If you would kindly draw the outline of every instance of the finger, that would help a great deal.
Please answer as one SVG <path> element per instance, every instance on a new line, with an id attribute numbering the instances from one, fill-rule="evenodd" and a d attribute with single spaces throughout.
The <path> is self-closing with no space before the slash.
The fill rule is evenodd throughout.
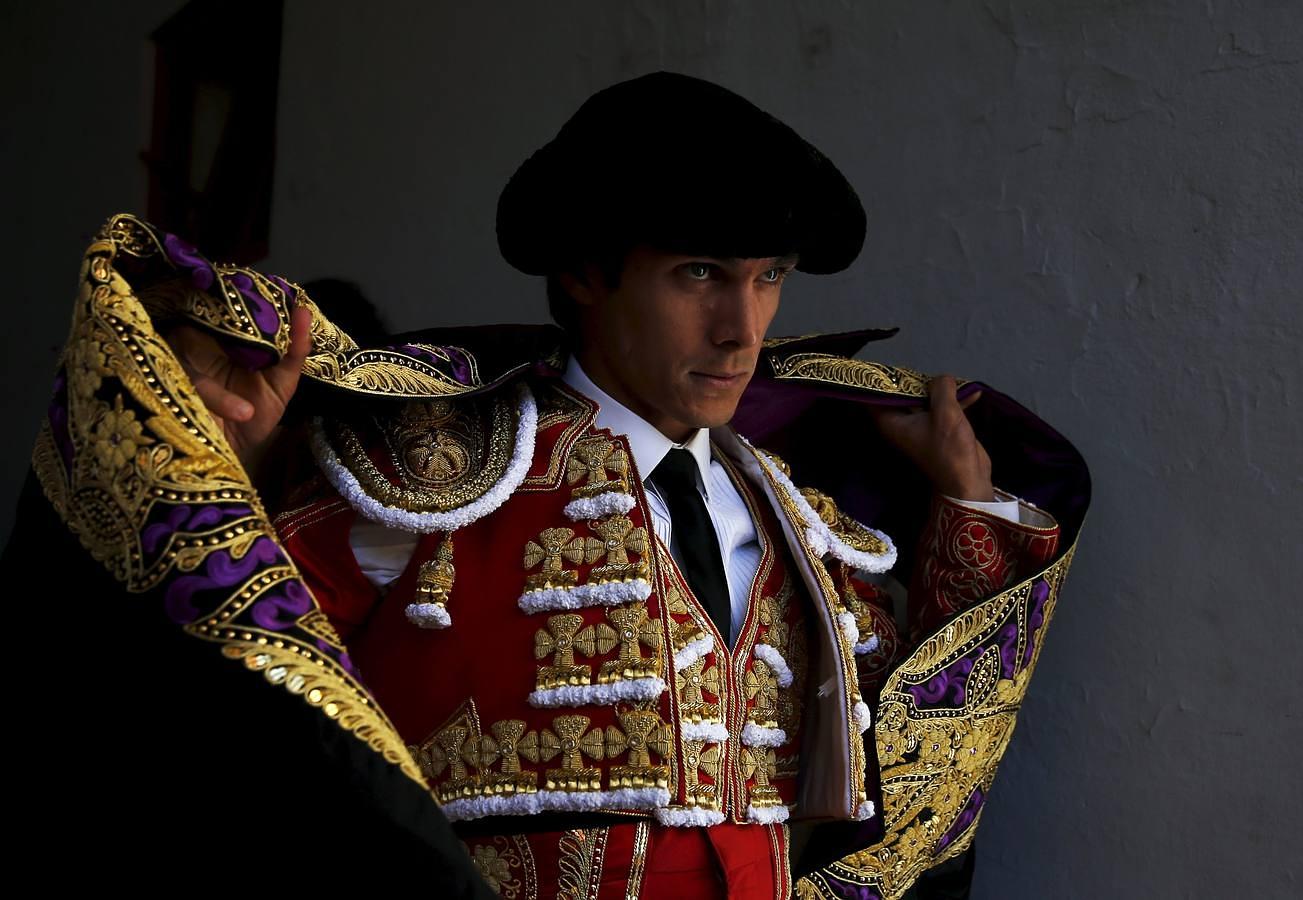
<path id="1" fill-rule="evenodd" d="M 255 408 L 245 399 L 221 386 L 217 381 L 208 376 L 200 375 L 192 380 L 196 391 L 205 404 L 209 411 L 220 418 L 243 422 L 253 418 Z"/>
<path id="2" fill-rule="evenodd" d="M 940 415 L 954 414 L 958 412 L 957 387 L 956 381 L 952 375 L 942 375 L 934 378 L 929 382 L 929 406 L 934 413 Z"/>
<path id="3" fill-rule="evenodd" d="M 286 354 L 267 374 L 268 381 L 280 397 L 286 402 L 295 390 L 305 361 L 311 349 L 311 326 L 313 314 L 306 306 L 297 306 L 291 311 L 290 334 L 290 345 Z"/>
<path id="4" fill-rule="evenodd" d="M 291 310 L 290 333 L 290 344 L 287 357 L 297 360 L 297 367 L 301 367 L 302 362 L 308 355 L 311 349 L 311 327 L 313 319 L 312 311 L 306 306 L 300 305 Z"/>
<path id="5" fill-rule="evenodd" d="M 982 390 L 978 390 L 958 402 L 961 409 L 966 410 L 981 398 L 982 394 Z"/>

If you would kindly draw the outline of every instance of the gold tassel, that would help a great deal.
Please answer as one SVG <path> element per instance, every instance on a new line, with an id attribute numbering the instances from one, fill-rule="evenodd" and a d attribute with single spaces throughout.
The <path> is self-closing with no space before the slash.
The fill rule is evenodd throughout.
<path id="1" fill-rule="evenodd" d="M 453 562 L 453 542 L 450 534 L 438 547 L 434 557 L 422 564 L 418 574 L 416 592 L 416 601 L 420 603 L 435 603 L 441 605 L 446 605 L 455 580 L 455 568 Z"/>

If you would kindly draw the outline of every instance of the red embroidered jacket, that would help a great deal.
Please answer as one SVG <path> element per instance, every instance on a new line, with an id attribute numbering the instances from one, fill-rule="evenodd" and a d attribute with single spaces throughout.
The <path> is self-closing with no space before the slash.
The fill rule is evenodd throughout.
<path id="1" fill-rule="evenodd" d="M 871 724 L 864 697 L 903 649 L 888 594 L 852 573 L 889 571 L 897 553 L 889 538 L 849 519 L 824 494 L 796 489 L 783 465 L 723 428 L 714 434 L 716 449 L 753 511 L 764 548 L 746 624 L 734 647 L 728 648 L 650 530 L 643 488 L 623 437 L 594 429 L 592 403 L 549 380 L 469 401 L 410 403 L 396 416 L 320 423 L 313 443 L 327 481 L 276 520 L 279 533 L 322 608 L 339 629 L 364 679 L 414 752 L 449 818 L 456 820 L 555 811 L 627 811 L 670 825 L 782 822 L 790 815 L 861 820 L 874 815 L 877 766 L 866 762 L 863 734 Z M 1053 522 L 1021 526 L 938 500 L 911 593 L 911 618 L 921 629 L 1049 559 L 1056 543 Z M 357 515 L 423 533 L 408 568 L 383 596 L 361 575 L 347 540 Z M 822 762 L 796 779 L 801 752 Z"/>

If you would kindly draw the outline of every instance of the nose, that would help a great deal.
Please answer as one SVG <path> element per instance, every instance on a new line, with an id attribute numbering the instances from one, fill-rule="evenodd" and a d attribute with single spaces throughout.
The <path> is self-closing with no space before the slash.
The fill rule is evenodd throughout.
<path id="1" fill-rule="evenodd" d="M 709 336 L 714 345 L 729 349 L 749 349 L 757 345 L 763 340 L 767 321 L 762 309 L 763 302 L 755 283 L 748 281 L 739 281 L 729 285 L 727 289 L 720 291 L 713 306 Z"/>

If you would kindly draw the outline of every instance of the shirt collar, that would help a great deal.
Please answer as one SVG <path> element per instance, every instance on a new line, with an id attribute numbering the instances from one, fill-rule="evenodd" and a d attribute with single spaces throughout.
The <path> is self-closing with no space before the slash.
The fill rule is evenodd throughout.
<path id="1" fill-rule="evenodd" d="M 571 356 L 562 377 L 565 384 L 597 403 L 596 426 L 625 436 L 628 440 L 636 469 L 645 481 L 671 449 L 681 448 L 689 450 L 697 464 L 700 489 L 706 494 L 711 456 L 709 431 L 703 428 L 696 430 L 688 440 L 680 444 L 672 441 L 656 428 L 598 387 L 585 372 L 575 357 Z"/>

